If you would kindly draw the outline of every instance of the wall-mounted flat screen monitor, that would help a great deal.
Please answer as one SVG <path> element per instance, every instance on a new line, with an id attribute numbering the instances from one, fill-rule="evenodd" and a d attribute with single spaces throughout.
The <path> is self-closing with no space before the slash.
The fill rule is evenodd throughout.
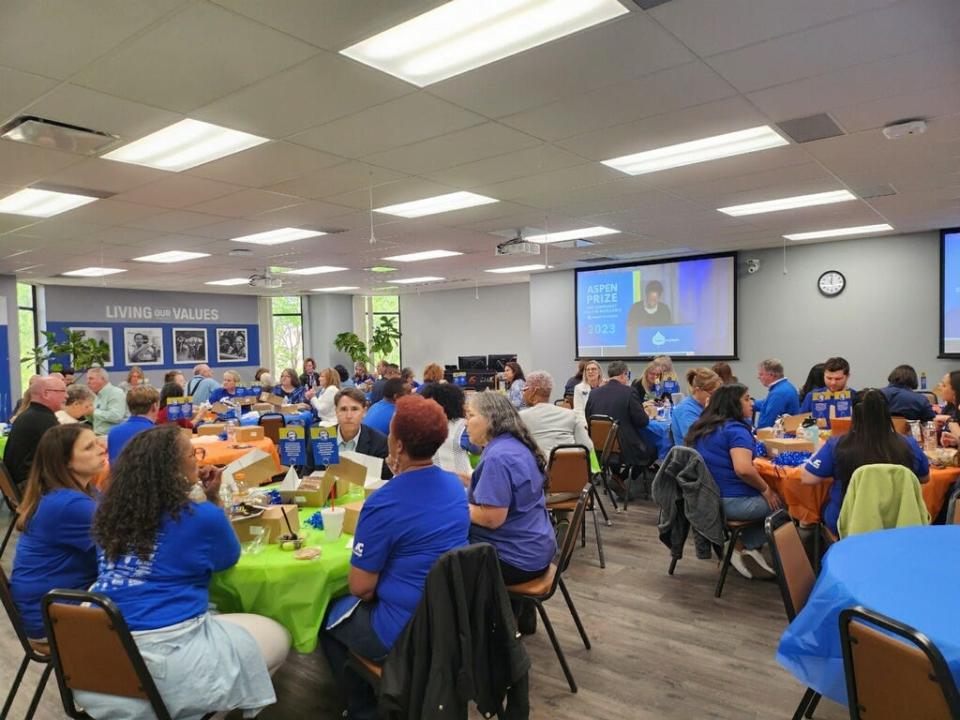
<path id="1" fill-rule="evenodd" d="M 736 253 L 728 253 L 670 260 L 576 270 L 575 277 L 577 357 L 631 359 L 642 359 L 664 354 L 689 360 L 698 359 L 732 359 L 736 357 Z"/>
<path id="2" fill-rule="evenodd" d="M 484 354 L 477 356 L 458 356 L 458 366 L 460 370 L 485 370 L 487 367 L 487 358 Z"/>
<path id="3" fill-rule="evenodd" d="M 503 372 L 507 362 L 517 361 L 517 354 L 492 354 L 488 356 L 488 365 L 489 369 L 498 372 Z"/>
<path id="4" fill-rule="evenodd" d="M 941 294 L 940 357 L 949 358 L 960 358 L 960 228 L 941 231 Z"/>

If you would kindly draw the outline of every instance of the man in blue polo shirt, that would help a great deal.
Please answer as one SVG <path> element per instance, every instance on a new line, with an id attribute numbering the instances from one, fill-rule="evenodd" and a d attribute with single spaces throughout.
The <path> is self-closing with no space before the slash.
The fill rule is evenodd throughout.
<path id="1" fill-rule="evenodd" d="M 824 364 L 824 387 L 816 388 L 807 393 L 800 406 L 800 413 L 814 412 L 814 395 L 818 393 L 838 393 L 848 390 L 852 396 L 845 401 L 834 399 L 828 400 L 827 414 L 825 418 L 825 427 L 830 428 L 830 416 L 843 417 L 851 417 L 853 395 L 855 391 L 847 386 L 850 373 L 850 363 L 842 357 L 831 357 Z"/>
<path id="2" fill-rule="evenodd" d="M 799 399 L 796 387 L 785 378 L 782 362 L 774 357 L 761 361 L 758 367 L 758 378 L 763 385 L 768 388 L 767 399 L 754 401 L 754 411 L 760 413 L 755 427 L 761 428 L 773 426 L 777 418 L 781 415 L 793 415 L 799 412 Z"/>
<path id="3" fill-rule="evenodd" d="M 107 447 L 110 465 L 113 466 L 125 446 L 135 435 L 154 427 L 159 409 L 159 393 L 154 387 L 141 385 L 131 389 L 127 393 L 126 400 L 130 415 L 125 422 L 115 426 L 110 430 L 107 436 Z"/>

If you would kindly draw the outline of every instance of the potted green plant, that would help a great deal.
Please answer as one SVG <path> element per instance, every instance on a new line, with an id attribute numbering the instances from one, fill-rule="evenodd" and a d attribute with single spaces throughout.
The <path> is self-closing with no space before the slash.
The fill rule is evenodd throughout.
<path id="1" fill-rule="evenodd" d="M 381 316 L 379 325 L 374 328 L 370 340 L 370 347 L 371 361 L 374 356 L 379 356 L 384 357 L 393 352 L 394 344 L 400 339 L 401 334 L 395 323 L 397 319 L 396 317 Z"/>
<path id="2" fill-rule="evenodd" d="M 76 373 L 81 373 L 92 367 L 103 366 L 111 355 L 109 345 L 104 341 L 86 337 L 84 331 L 74 331 L 67 328 L 62 331 L 62 337 L 58 339 L 56 331 L 41 331 L 44 339 L 42 344 L 34 348 L 21 358 L 21 362 L 28 362 L 37 367 L 47 363 L 51 372 L 64 370 L 63 357 L 69 357 Z"/>
<path id="3" fill-rule="evenodd" d="M 354 332 L 342 332 L 335 337 L 334 344 L 336 349 L 341 352 L 348 354 L 353 362 L 368 362 L 368 356 L 366 344 Z"/>

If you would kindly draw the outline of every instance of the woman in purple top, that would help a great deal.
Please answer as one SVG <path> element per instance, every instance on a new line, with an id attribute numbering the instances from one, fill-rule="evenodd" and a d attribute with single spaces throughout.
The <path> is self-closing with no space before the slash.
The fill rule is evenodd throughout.
<path id="1" fill-rule="evenodd" d="M 483 447 L 481 459 L 471 476 L 469 491 L 469 504 L 471 525 L 470 542 L 488 542 L 496 548 L 505 585 L 524 583 L 545 573 L 557 550 L 555 534 L 546 509 L 544 487 L 545 459 L 510 400 L 501 393 L 488 391 L 475 394 L 467 406 L 467 430 L 471 443 Z M 535 627 L 534 607 L 523 607 L 519 623 L 521 632 L 532 632 Z"/>

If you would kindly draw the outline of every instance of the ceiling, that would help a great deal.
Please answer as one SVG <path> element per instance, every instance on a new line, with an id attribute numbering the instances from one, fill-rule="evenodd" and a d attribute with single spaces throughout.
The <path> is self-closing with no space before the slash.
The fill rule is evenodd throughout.
<path id="1" fill-rule="evenodd" d="M 263 289 L 205 286 L 206 281 L 252 274 L 266 267 L 344 266 L 349 271 L 313 276 L 286 276 L 283 294 L 327 285 L 387 288 L 392 277 L 442 276 L 450 282 L 399 288 L 401 292 L 524 281 L 527 275 L 491 275 L 487 269 L 540 262 L 568 268 L 589 257 L 627 258 L 778 246 L 784 233 L 888 222 L 900 233 L 960 225 L 960 2 L 951 0 L 672 0 L 647 11 L 621 0 L 632 11 L 614 20 L 421 89 L 337 54 L 339 50 L 440 4 L 439 0 L 91 0 L 7 0 L 0 5 L 0 123 L 25 113 L 112 133 L 129 142 L 188 116 L 272 139 L 269 143 L 184 172 L 172 173 L 0 139 L 0 197 L 39 182 L 111 193 L 110 197 L 46 220 L 0 213 L 0 271 L 31 282 L 261 294 Z M 612 156 L 826 112 L 846 134 L 631 178 L 599 163 Z M 499 233 L 522 227 L 556 231 L 598 225 L 621 230 L 584 249 L 549 247 L 546 257 L 494 257 Z M 501 202 L 414 220 L 374 214 L 376 244 L 370 244 L 370 187 L 376 207 L 464 189 L 490 196 Z M 886 184 L 895 194 L 833 205 L 738 218 L 717 213 L 717 207 L 844 188 L 859 194 Z M 251 246 L 249 258 L 226 255 L 241 246 L 228 238 L 289 226 L 339 232 L 272 247 Z M 363 271 L 392 255 L 436 248 L 463 252 L 461 256 L 406 264 L 389 276 Z M 891 142 L 879 130 L 887 124 L 916 116 L 928 119 L 927 133 Z M 212 256 L 166 266 L 134 262 L 131 258 L 167 250 L 196 250 Z M 128 271 L 102 280 L 58 278 L 65 270 L 104 265 Z"/>

